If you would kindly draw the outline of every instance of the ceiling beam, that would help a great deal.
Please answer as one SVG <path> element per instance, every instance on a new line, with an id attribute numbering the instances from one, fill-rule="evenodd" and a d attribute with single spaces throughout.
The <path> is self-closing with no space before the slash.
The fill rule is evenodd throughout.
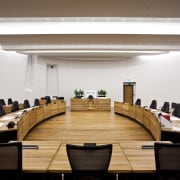
<path id="1" fill-rule="evenodd" d="M 51 35 L 0 35 L 0 41 L 2 46 L 9 45 L 35 45 L 33 44 L 40 45 L 71 45 L 77 44 L 82 45 L 86 44 L 91 45 L 97 45 L 95 44 L 102 45 L 122 45 L 120 44 L 126 45 L 130 44 L 141 45 L 143 44 L 148 45 L 180 45 L 180 35 L 153 35 L 121 34 L 84 34 L 72 34 L 70 35 L 55 34 Z"/>
<path id="2" fill-rule="evenodd" d="M 171 18 L 175 18 L 180 17 L 180 13 L 179 9 L 180 5 L 180 0 L 0 0 L 1 5 L 0 6 L 0 17 L 154 17 Z"/>

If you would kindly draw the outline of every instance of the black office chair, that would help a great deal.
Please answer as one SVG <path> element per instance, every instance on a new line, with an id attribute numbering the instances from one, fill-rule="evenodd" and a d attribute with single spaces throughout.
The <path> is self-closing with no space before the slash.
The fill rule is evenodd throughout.
<path id="1" fill-rule="evenodd" d="M 176 117 L 180 118 L 180 104 L 176 104 L 174 109 L 172 113 L 172 115 L 176 116 Z"/>
<path id="2" fill-rule="evenodd" d="M 21 179 L 22 169 L 22 142 L 13 142 L 9 143 L 0 143 L 0 179 L 5 180 L 3 179 L 10 180 L 17 180 Z"/>
<path id="3" fill-rule="evenodd" d="M 2 116 L 6 114 L 5 109 L 4 111 L 3 105 L 0 104 L 0 116 Z"/>
<path id="4" fill-rule="evenodd" d="M 25 99 L 24 102 L 24 109 L 29 108 L 31 107 L 28 99 Z"/>
<path id="5" fill-rule="evenodd" d="M 152 101 L 149 107 L 151 109 L 157 109 L 157 101 L 156 100 L 152 100 Z"/>
<path id="6" fill-rule="evenodd" d="M 40 102 L 38 98 L 34 99 L 34 106 L 40 106 Z"/>
<path id="7" fill-rule="evenodd" d="M 5 99 L 0 99 L 0 104 L 2 105 L 6 105 L 6 104 L 4 100 Z"/>
<path id="8" fill-rule="evenodd" d="M 174 102 L 171 103 L 171 108 L 174 109 L 176 108 L 174 107 L 178 104 Z"/>
<path id="9" fill-rule="evenodd" d="M 135 105 L 141 106 L 141 99 L 138 98 L 135 103 Z"/>
<path id="10" fill-rule="evenodd" d="M 19 110 L 19 105 L 18 101 L 14 101 L 12 105 L 12 112 L 15 112 Z"/>
<path id="11" fill-rule="evenodd" d="M 89 95 L 88 98 L 89 100 L 93 100 L 95 98 L 91 95 Z"/>
<path id="12" fill-rule="evenodd" d="M 164 103 L 161 109 L 162 112 L 169 113 L 169 106 L 170 106 L 169 102 L 164 102 Z"/>
<path id="13" fill-rule="evenodd" d="M 13 103 L 12 98 L 8 98 L 8 105 L 11 105 Z"/>
<path id="14" fill-rule="evenodd" d="M 51 97 L 49 96 L 45 96 L 46 101 L 46 105 L 47 104 L 51 103 Z"/>
<path id="15" fill-rule="evenodd" d="M 155 156 L 156 170 L 158 179 L 165 180 L 180 180 L 180 143 L 169 143 L 155 142 L 154 145 Z"/>
<path id="16" fill-rule="evenodd" d="M 67 154 L 72 170 L 73 177 L 75 180 L 79 180 L 94 179 L 102 180 L 106 179 L 107 174 L 109 165 L 110 163 L 112 152 L 112 144 L 100 145 L 99 146 L 93 145 L 89 145 L 87 144 L 83 146 L 68 144 L 66 146 Z"/>

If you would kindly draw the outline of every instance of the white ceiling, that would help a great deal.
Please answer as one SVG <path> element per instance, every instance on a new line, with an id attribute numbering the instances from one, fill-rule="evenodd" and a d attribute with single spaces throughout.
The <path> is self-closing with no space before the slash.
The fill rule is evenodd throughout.
<path id="1" fill-rule="evenodd" d="M 12 0 L 0 0 L 1 4 L 0 9 L 0 43 L 3 50 L 16 51 L 25 54 L 35 54 L 61 60 L 117 60 L 126 58 L 130 56 L 134 56 L 147 53 L 147 51 L 159 51 L 156 53 L 166 53 L 170 51 L 180 51 L 180 13 L 179 9 L 180 5 L 180 0 L 124 0 L 75 0 Z M 75 23 L 76 26 L 69 28 L 67 32 L 64 25 L 59 29 L 53 28 L 52 23 Z M 112 23 L 123 23 L 127 23 L 134 22 L 134 26 L 126 30 L 124 29 L 124 25 L 120 28 Z M 34 27 L 29 33 L 20 32 L 28 27 L 28 23 L 32 24 L 34 21 L 38 26 Z M 42 23 L 49 23 L 51 31 L 46 33 L 47 28 L 43 27 Z M 100 23 L 104 23 L 101 34 L 99 26 L 92 26 L 100 22 Z M 4 34 L 2 31 L 5 26 L 8 27 Z M 171 33 L 167 32 L 168 28 L 174 31 Z M 146 25 L 143 31 L 141 25 Z M 161 30 L 160 29 L 161 24 L 165 28 Z M 130 49 L 134 51 L 133 53 L 129 53 Z M 14 31 L 20 26 L 20 30 Z M 80 31 L 77 32 L 78 25 Z M 61 31 L 64 27 L 65 31 Z M 111 26 L 108 27 L 110 22 Z M 143 33 L 145 31 L 148 33 Z"/>

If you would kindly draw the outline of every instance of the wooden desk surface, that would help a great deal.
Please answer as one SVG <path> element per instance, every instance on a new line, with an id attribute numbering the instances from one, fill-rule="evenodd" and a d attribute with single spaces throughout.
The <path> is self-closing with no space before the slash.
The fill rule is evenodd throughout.
<path id="1" fill-rule="evenodd" d="M 29 109 L 19 110 L 20 111 L 10 113 L 5 115 L 1 117 L 0 118 L 0 131 L 6 131 L 17 130 L 17 122 L 19 121 L 22 116 L 24 112 L 29 111 L 34 108 L 27 108 Z M 14 128 L 8 128 L 7 125 L 10 121 L 13 121 L 15 124 Z"/>
<path id="2" fill-rule="evenodd" d="M 41 106 L 32 107 L 24 109 L 23 108 L 18 111 L 9 113 L 2 116 L 0 116 L 0 134 L 1 132 L 3 136 L 0 136 L 0 140 L 1 142 L 5 141 L 14 140 L 18 140 L 20 141 L 24 139 L 24 138 L 33 127 L 37 124 L 46 119 L 59 114 L 65 113 L 66 109 L 66 102 L 61 100 L 57 100 L 47 105 Z M 7 125 L 10 121 L 13 121 L 15 124 L 16 125 L 12 128 L 8 128 Z"/>
<path id="3" fill-rule="evenodd" d="M 17 115 L 18 114 L 12 113 L 9 114 L 5 115 L 1 117 L 0 118 L 0 131 L 8 131 L 17 129 L 17 126 L 13 127 L 15 128 L 9 128 L 8 130 L 7 124 L 11 121 L 15 122 L 15 125 L 19 119 Z"/>
<path id="4" fill-rule="evenodd" d="M 23 149 L 23 172 L 38 172 L 43 173 L 48 171 L 49 166 L 53 160 L 53 159 L 57 152 L 61 144 L 61 142 L 59 141 L 23 141 L 23 145 L 37 145 L 40 147 L 37 149 Z"/>
<path id="5" fill-rule="evenodd" d="M 173 116 L 172 113 L 168 113 L 170 114 L 158 111 L 156 112 L 155 113 L 157 117 L 158 112 L 163 114 L 164 115 L 169 115 L 170 117 L 170 121 L 172 125 L 172 127 L 161 127 L 161 131 L 173 132 L 180 133 L 180 118 Z"/>
<path id="6" fill-rule="evenodd" d="M 133 172 L 137 172 L 135 173 L 141 172 L 145 173 L 150 172 L 148 173 L 155 172 L 155 162 L 154 149 L 142 149 L 142 145 L 152 145 L 155 143 L 152 141 L 135 141 L 131 142 L 119 142 L 128 160 L 131 165 Z"/>
<path id="7" fill-rule="evenodd" d="M 66 144 L 59 141 L 23 141 L 23 145 L 38 145 L 40 149 L 23 149 L 23 172 L 37 172 L 44 173 L 42 172 L 61 173 L 67 173 L 71 172 L 71 170 L 66 151 Z M 128 173 L 132 172 L 139 173 L 154 173 L 156 169 L 155 164 L 154 149 L 142 149 L 142 145 L 153 145 L 155 141 L 134 141 L 130 142 L 122 141 L 124 142 L 114 143 L 113 148 L 112 156 L 109 168 L 109 173 Z"/>

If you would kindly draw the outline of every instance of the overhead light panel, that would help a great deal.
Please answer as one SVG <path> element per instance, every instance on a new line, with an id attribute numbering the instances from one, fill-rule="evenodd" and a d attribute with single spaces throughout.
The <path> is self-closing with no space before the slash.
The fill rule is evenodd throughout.
<path id="1" fill-rule="evenodd" d="M 32 54 L 46 54 L 55 53 L 62 54 L 60 53 L 64 54 L 69 53 L 67 54 L 74 53 L 82 53 L 80 54 L 85 53 L 118 53 L 116 54 L 121 53 L 119 54 L 124 53 L 130 53 L 137 54 L 135 53 L 140 54 L 138 53 L 145 54 L 161 54 L 168 53 L 168 51 L 159 51 L 151 50 L 147 51 L 143 50 L 30 50 L 28 51 L 22 51 L 19 53 Z"/>
<path id="2" fill-rule="evenodd" d="M 98 17 L 91 18 L 91 20 L 82 17 L 80 18 L 70 18 L 72 19 L 66 18 L 41 18 L 36 19 L 34 18 L 30 19 L 22 18 L 24 19 L 18 18 L 12 18 L 8 20 L 7 18 L 0 18 L 0 35 L 5 35 L 10 34 L 8 35 L 25 34 L 155 34 L 176 35 L 180 34 L 180 18 L 173 19 L 157 18 L 111 18 L 105 17 L 107 18 L 102 18 L 98 20 Z"/>

